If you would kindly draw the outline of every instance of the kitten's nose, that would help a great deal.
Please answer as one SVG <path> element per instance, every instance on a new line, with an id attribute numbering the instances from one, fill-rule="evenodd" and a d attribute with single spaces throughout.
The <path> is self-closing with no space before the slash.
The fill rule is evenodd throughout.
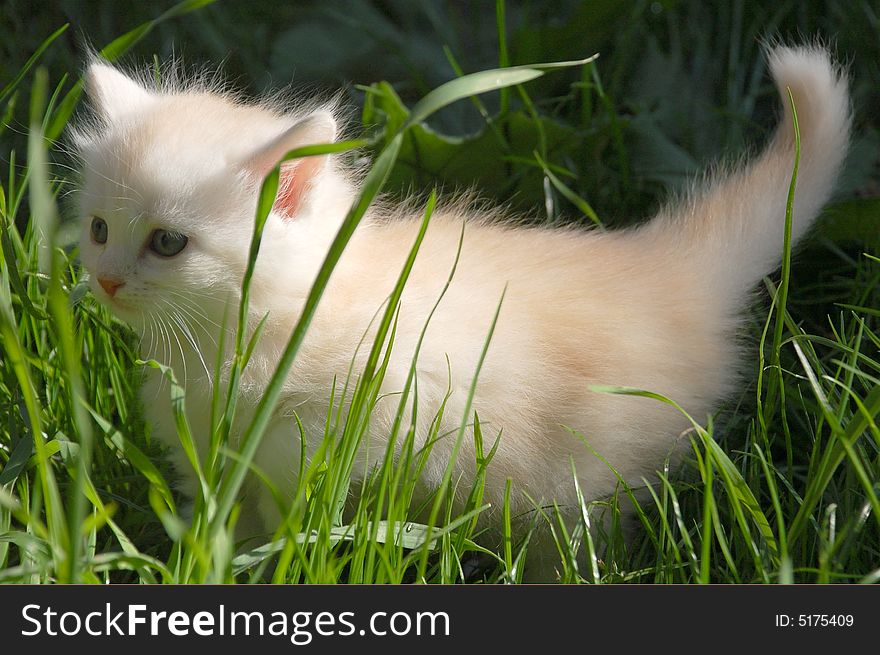
<path id="1" fill-rule="evenodd" d="M 97 280 L 100 285 L 110 297 L 114 297 L 119 288 L 123 286 L 126 282 L 115 279 L 98 277 Z"/>

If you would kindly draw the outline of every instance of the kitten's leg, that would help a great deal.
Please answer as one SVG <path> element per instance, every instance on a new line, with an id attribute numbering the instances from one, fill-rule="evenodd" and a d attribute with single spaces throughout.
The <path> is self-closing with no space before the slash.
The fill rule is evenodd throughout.
<path id="1" fill-rule="evenodd" d="M 182 449 L 178 448 L 170 448 L 167 452 L 167 457 L 171 464 L 174 475 L 170 485 L 182 496 L 177 503 L 177 514 L 186 524 L 191 524 L 193 516 L 195 499 L 198 492 L 197 478 Z M 163 442 L 168 443 L 164 438 Z"/>
<path id="2" fill-rule="evenodd" d="M 542 526 L 534 530 L 529 540 L 522 580 L 525 584 L 552 584 L 559 583 L 563 564 L 554 538 L 548 526 Z"/>
<path id="3" fill-rule="evenodd" d="M 590 512 L 590 535 L 597 559 L 603 558 L 608 547 L 601 535 L 621 540 L 628 553 L 642 532 L 643 527 L 629 497 L 618 498 L 618 507 L 594 505 Z M 556 525 L 556 538 L 546 520 L 542 518 L 534 528 L 530 537 L 526 554 L 523 583 L 558 583 L 564 569 L 560 548 L 568 548 L 568 544 L 557 544 L 556 539 L 562 536 L 561 526 Z M 576 563 L 580 576 L 588 580 L 588 549 L 586 537 L 582 534 L 576 555 Z M 578 529 L 583 529 L 583 519 L 578 511 L 561 517 L 564 522 L 565 533 L 571 538 Z M 641 507 L 646 507 L 645 503 L 652 498 L 647 490 L 632 490 Z M 553 521 L 558 522 L 559 518 L 553 517 Z"/>
<path id="4" fill-rule="evenodd" d="M 268 541 L 278 524 L 278 520 L 272 521 L 266 521 L 266 513 L 263 509 L 263 495 L 260 482 L 249 475 L 246 479 L 239 497 L 240 509 L 234 529 L 235 541 L 237 545 L 237 552 L 244 552 L 259 546 Z"/>
<path id="5" fill-rule="evenodd" d="M 260 508 L 258 483 L 248 477 L 245 482 L 240 499 L 241 508 L 234 529 L 235 544 L 240 544 L 237 550 L 247 550 L 259 543 L 254 539 L 266 535 L 266 526 Z M 199 492 L 198 478 L 187 456 L 178 443 L 169 448 L 167 455 L 175 474 L 172 485 L 182 496 L 177 505 L 178 516 L 189 525 L 192 524 L 195 502 Z M 172 439 L 163 439 L 168 444 Z"/>

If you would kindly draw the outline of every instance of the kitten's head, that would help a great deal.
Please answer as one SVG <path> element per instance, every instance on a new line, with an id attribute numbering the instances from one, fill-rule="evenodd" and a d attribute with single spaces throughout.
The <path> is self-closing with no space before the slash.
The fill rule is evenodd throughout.
<path id="1" fill-rule="evenodd" d="M 80 246 L 81 260 L 90 273 L 93 293 L 119 316 L 141 330 L 169 313 L 216 316 L 230 297 L 235 299 L 246 264 L 261 180 L 288 151 L 305 145 L 333 142 L 337 124 L 328 108 L 285 113 L 267 104 L 247 104 L 199 85 L 169 84 L 158 90 L 101 62 L 89 66 L 84 83 L 94 115 L 75 131 L 73 139 L 83 165 L 83 178 L 78 205 L 83 222 Z M 351 188 L 330 157 L 312 157 L 285 162 L 273 211 L 267 222 L 252 288 L 255 299 L 276 294 L 280 286 L 296 296 L 299 286 L 309 286 L 351 198 Z"/>

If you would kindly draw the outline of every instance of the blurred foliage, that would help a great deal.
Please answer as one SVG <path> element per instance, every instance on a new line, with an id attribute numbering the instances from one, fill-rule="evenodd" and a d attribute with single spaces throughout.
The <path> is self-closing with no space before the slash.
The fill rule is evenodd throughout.
<path id="1" fill-rule="evenodd" d="M 709 161 L 736 155 L 765 136 L 779 105 L 765 72 L 759 43 L 766 39 L 799 40 L 816 36 L 833 45 L 852 70 L 857 133 L 840 195 L 846 199 L 880 194 L 880 139 L 875 108 L 880 105 L 880 21 L 876 2 L 817 0 L 770 3 L 746 2 L 574 0 L 547 2 L 514 0 L 504 3 L 507 56 L 511 65 L 582 58 L 599 52 L 599 61 L 580 70 L 561 72 L 527 84 L 524 92 L 511 94 L 504 106 L 496 93 L 479 108 L 464 101 L 440 113 L 406 143 L 394 180 L 401 190 L 421 190 L 434 181 L 456 190 L 472 186 L 523 211 L 543 206 L 545 214 L 572 213 L 575 209 L 546 179 L 533 154 L 537 150 L 570 189 L 594 208 L 604 222 L 628 222 L 649 214 L 670 191 L 675 192 Z M 377 125 L 455 75 L 455 64 L 465 73 L 498 66 L 500 53 L 495 3 L 454 0 L 356 0 L 283 2 L 222 0 L 185 17 L 160 23 L 123 60 L 134 67 L 178 57 L 189 68 L 220 67 L 233 85 L 255 93 L 288 85 L 307 95 L 328 95 L 343 86 L 352 107 L 363 107 L 362 121 Z M 60 0 L 50 3 L 4 0 L 0 14 L 0 79 L 8 81 L 46 37 L 66 22 L 71 25 L 40 58 L 55 80 L 65 73 L 77 76 L 87 46 L 98 48 L 171 6 L 174 2 L 124 3 L 112 0 Z M 0 154 L 7 160 L 11 148 L 20 146 L 23 123 L 13 110 Z M 27 98 L 17 98 L 19 108 L 27 107 Z"/>

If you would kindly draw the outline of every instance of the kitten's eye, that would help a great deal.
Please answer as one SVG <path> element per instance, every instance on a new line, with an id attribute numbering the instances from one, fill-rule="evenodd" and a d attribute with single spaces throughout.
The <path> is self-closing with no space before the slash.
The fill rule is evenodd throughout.
<path id="1" fill-rule="evenodd" d="M 160 229 L 154 231 L 151 237 L 149 246 L 152 251 L 161 256 L 166 257 L 171 257 L 180 253 L 187 244 L 188 238 L 181 234 Z"/>
<path id="2" fill-rule="evenodd" d="M 98 217 L 92 217 L 91 228 L 91 236 L 95 243 L 100 244 L 107 243 L 108 227 L 105 221 Z"/>

